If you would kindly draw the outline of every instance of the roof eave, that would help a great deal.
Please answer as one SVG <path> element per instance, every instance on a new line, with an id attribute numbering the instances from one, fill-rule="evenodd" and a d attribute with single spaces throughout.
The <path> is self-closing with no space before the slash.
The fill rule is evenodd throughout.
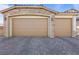
<path id="1" fill-rule="evenodd" d="M 4 13 L 13 9 L 18 8 L 22 8 L 20 7 L 25 8 L 27 8 L 25 7 L 30 8 L 41 8 L 46 10 L 55 14 L 58 13 L 58 12 L 51 10 L 46 7 L 42 6 L 14 6 L 10 7 L 6 9 L 0 11 L 0 13 Z"/>

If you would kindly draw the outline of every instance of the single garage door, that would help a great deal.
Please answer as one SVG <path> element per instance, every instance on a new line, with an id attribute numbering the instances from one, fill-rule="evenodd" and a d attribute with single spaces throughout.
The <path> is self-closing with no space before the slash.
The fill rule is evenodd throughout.
<path id="1" fill-rule="evenodd" d="M 12 26 L 13 29 L 12 34 L 13 32 L 13 36 L 48 36 L 48 18 L 15 18 L 11 21 L 13 21 L 13 28 Z"/>
<path id="2" fill-rule="evenodd" d="M 70 37 L 72 33 L 72 29 L 71 31 L 72 27 L 72 20 L 70 19 L 55 19 L 55 37 Z"/>

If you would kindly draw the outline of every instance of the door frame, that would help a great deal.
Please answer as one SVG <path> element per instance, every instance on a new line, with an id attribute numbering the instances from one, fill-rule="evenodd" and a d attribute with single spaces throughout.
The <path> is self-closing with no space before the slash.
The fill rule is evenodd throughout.
<path id="1" fill-rule="evenodd" d="M 79 16 L 54 16 L 57 18 L 71 18 L 72 20 L 72 28 L 71 32 L 72 30 L 72 35 L 70 36 L 75 37 L 77 36 L 76 25 L 76 18 L 78 18 Z"/>
<path id="2" fill-rule="evenodd" d="M 42 15 L 44 14 L 40 15 L 39 14 L 37 15 L 30 15 L 32 14 L 28 15 L 28 16 L 37 16 L 48 17 L 48 37 L 53 38 L 54 38 L 54 25 L 53 27 L 54 24 L 54 20 L 53 22 L 54 16 L 55 15 Z M 12 37 L 12 18 L 15 18 L 13 17 L 17 18 L 17 16 L 27 16 L 27 15 L 18 15 L 14 16 L 16 15 L 12 16 L 7 17 L 9 18 L 8 23 L 9 24 L 8 27 L 8 32 L 7 37 Z"/>

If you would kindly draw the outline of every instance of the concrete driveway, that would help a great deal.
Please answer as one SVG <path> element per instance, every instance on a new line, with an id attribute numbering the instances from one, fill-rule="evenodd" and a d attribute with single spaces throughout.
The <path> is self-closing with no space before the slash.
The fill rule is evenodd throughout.
<path id="1" fill-rule="evenodd" d="M 0 37 L 0 55 L 72 55 L 70 54 L 74 55 L 79 54 L 79 37 L 71 38 L 70 37 L 66 38 L 54 38 L 52 39 L 44 37 L 39 38 L 41 37 L 18 37 L 6 38 Z"/>

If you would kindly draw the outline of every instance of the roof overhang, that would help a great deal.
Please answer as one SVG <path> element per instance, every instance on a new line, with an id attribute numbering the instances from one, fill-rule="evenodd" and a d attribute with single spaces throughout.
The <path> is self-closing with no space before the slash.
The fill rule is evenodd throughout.
<path id="1" fill-rule="evenodd" d="M 48 8 L 44 6 L 13 6 L 11 7 L 10 7 L 6 9 L 0 11 L 2 13 L 4 13 L 14 9 L 22 8 L 26 8 L 39 9 L 44 9 L 55 14 L 59 12 L 57 12 Z"/>

